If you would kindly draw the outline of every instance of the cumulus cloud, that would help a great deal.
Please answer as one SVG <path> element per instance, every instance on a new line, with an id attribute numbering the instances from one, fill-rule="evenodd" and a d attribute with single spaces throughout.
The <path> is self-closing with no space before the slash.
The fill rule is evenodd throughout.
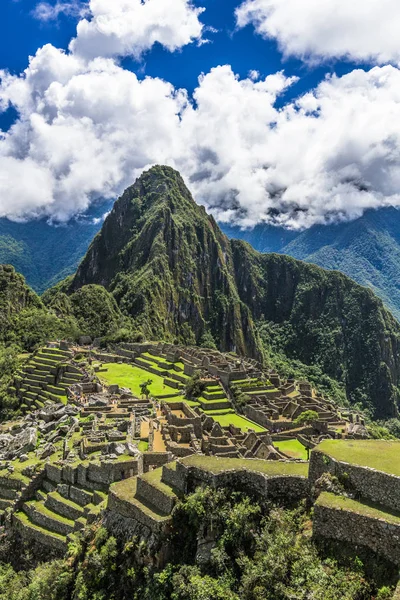
<path id="1" fill-rule="evenodd" d="M 245 0 L 236 10 L 237 25 L 241 28 L 251 23 L 260 35 L 277 40 L 285 55 L 293 55 L 309 61 L 315 61 L 333 58 L 345 58 L 355 61 L 372 61 L 377 64 L 384 64 L 389 62 L 400 63 L 400 47 L 398 41 L 398 35 L 400 28 L 400 3 L 396 0 Z"/>
<path id="2" fill-rule="evenodd" d="M 99 56 L 107 57 L 118 56 L 131 56 L 138 58 L 156 43 L 161 44 L 171 52 L 195 41 L 202 43 L 203 26 L 199 19 L 204 9 L 195 7 L 190 0 L 90 0 L 89 5 L 90 16 L 80 21 L 77 28 L 77 35 L 70 45 L 71 51 L 88 59 L 92 59 Z"/>
<path id="3" fill-rule="evenodd" d="M 21 77 L 0 71 L 0 111 L 13 106 L 20 116 L 8 132 L 0 133 L 0 215 L 16 220 L 44 217 L 61 222 L 83 212 L 96 200 L 116 198 L 145 169 L 157 163 L 168 164 L 180 170 L 199 201 L 207 206 L 219 220 L 249 225 L 264 221 L 297 228 L 359 217 L 366 209 L 390 205 L 400 206 L 400 70 L 392 66 L 376 67 L 369 71 L 356 70 L 342 77 L 330 77 L 313 90 L 278 109 L 276 98 L 297 80 L 280 72 L 262 79 L 250 72 L 248 79 L 239 79 L 228 65 L 220 66 L 201 76 L 192 97 L 163 80 L 149 77 L 142 80 L 110 58 L 89 59 L 47 45 L 39 50 Z"/>

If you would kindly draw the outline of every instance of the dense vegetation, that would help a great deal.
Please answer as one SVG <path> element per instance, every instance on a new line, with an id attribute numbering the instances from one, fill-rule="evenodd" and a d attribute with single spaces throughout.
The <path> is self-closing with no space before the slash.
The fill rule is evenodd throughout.
<path id="1" fill-rule="evenodd" d="M 364 566 L 359 558 L 350 560 L 343 554 L 342 564 L 321 554 L 311 539 L 309 533 L 309 515 L 303 506 L 287 509 L 260 506 L 241 494 L 204 488 L 187 497 L 176 509 L 170 541 L 173 549 L 170 562 L 160 569 L 155 567 L 154 558 L 143 543 L 131 540 L 122 546 L 101 527 L 95 526 L 83 537 L 77 536 L 66 559 L 49 562 L 30 569 L 29 555 L 25 555 L 24 570 L 17 572 L 5 561 L 0 568 L 0 600 L 271 600 L 309 600 L 368 600 L 373 597 L 379 600 L 389 600 L 392 590 L 388 586 L 396 581 L 396 573 L 375 561 L 372 569 L 370 562 Z M 3 547 L 2 560 L 10 548 Z"/>
<path id="2" fill-rule="evenodd" d="M 84 217 L 80 216 L 72 220 L 67 224 L 58 225 L 50 224 L 45 220 L 35 220 L 25 223 L 12 222 L 5 218 L 0 218 L 0 263 L 13 265 L 17 271 L 23 274 L 29 284 L 37 293 L 41 293 L 49 287 L 74 272 L 93 238 L 101 226 L 101 217 L 110 208 L 108 202 L 104 205 L 94 206 Z"/>
<path id="3" fill-rule="evenodd" d="M 251 230 L 242 230 L 238 227 L 222 226 L 228 237 L 242 239 L 248 242 L 259 252 L 276 252 L 289 255 L 295 258 L 319 265 L 324 268 L 338 270 L 344 273 L 360 284 L 370 287 L 379 296 L 398 319 L 400 318 L 400 211 L 392 207 L 378 210 L 370 210 L 357 220 L 328 226 L 318 225 L 301 232 L 289 231 L 279 227 L 260 225 Z"/>

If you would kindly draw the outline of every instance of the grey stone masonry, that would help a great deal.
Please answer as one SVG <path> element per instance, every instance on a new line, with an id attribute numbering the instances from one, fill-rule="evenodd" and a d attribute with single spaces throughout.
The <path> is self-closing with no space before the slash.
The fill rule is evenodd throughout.
<path id="1" fill-rule="evenodd" d="M 176 502 L 177 498 L 171 494 L 167 494 L 157 487 L 148 482 L 147 480 L 139 476 L 137 482 L 137 496 L 152 505 L 157 507 L 161 512 L 167 515 L 171 513 Z"/>
<path id="2" fill-rule="evenodd" d="M 309 477 L 311 485 L 315 484 L 316 480 L 320 478 L 322 474 L 328 472 L 337 477 L 353 490 L 357 491 L 359 496 L 393 510 L 400 512 L 400 477 L 383 472 L 364 466 L 358 466 L 344 462 L 340 462 L 325 454 L 317 450 L 313 450 L 310 459 Z"/>
<path id="3" fill-rule="evenodd" d="M 320 537 L 348 542 L 355 545 L 362 545 L 383 556 L 391 562 L 400 566 L 400 523 L 396 524 L 388 522 L 382 519 L 374 518 L 343 509 L 338 510 L 330 507 L 319 505 L 318 503 L 314 506 L 313 529 L 313 534 L 316 538 Z"/>
<path id="4" fill-rule="evenodd" d="M 61 557 L 66 552 L 67 548 L 67 541 L 61 538 L 55 536 L 30 525 L 14 515 L 13 518 L 12 524 L 15 529 L 20 532 L 24 539 L 29 539 L 40 544 L 48 547 L 59 552 Z"/>

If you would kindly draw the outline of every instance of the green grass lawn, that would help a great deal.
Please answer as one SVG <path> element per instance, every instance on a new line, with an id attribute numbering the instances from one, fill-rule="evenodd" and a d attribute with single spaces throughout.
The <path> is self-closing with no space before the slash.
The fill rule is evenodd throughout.
<path id="1" fill-rule="evenodd" d="M 117 384 L 121 387 L 129 388 L 139 399 L 141 396 L 140 384 L 150 379 L 154 382 L 149 387 L 150 391 L 153 396 L 157 396 L 167 394 L 170 388 L 164 386 L 163 382 L 164 378 L 149 372 L 137 366 L 133 366 L 128 364 L 123 364 L 111 363 L 103 366 L 108 370 L 98 374 L 99 378 L 107 384 Z"/>
<path id="2" fill-rule="evenodd" d="M 279 441 L 274 442 L 274 446 L 288 456 L 292 458 L 300 459 L 304 460 L 308 460 L 307 449 L 296 439 L 291 440 Z"/>
<path id="3" fill-rule="evenodd" d="M 271 461 L 252 459 L 223 458 L 210 456 L 194 455 L 182 460 L 184 464 L 204 469 L 213 473 L 217 473 L 222 472 L 228 469 L 236 469 L 240 470 L 245 469 L 252 471 L 261 472 L 271 476 L 278 475 L 295 475 L 308 477 L 308 464 L 304 463 L 288 462 Z"/>
<path id="4" fill-rule="evenodd" d="M 247 431 L 252 428 L 256 432 L 261 432 L 266 430 L 257 424 L 235 413 L 231 414 L 221 415 L 211 414 L 212 418 L 222 426 L 220 427 L 229 427 L 231 424 L 237 427 L 240 427 L 243 431 Z"/>
<path id="5" fill-rule="evenodd" d="M 320 451 L 340 461 L 362 466 L 367 466 L 393 475 L 400 476 L 400 441 L 370 440 L 325 440 L 316 447 L 316 450 Z"/>
<path id="6" fill-rule="evenodd" d="M 339 510 L 344 510 L 352 512 L 372 518 L 380 519 L 384 519 L 389 522 L 395 524 L 400 525 L 400 514 L 397 514 L 389 510 L 388 512 L 380 510 L 382 508 L 372 503 L 360 502 L 354 500 L 343 496 L 339 496 L 328 492 L 323 492 L 319 497 L 316 503 L 317 506 L 323 506 Z"/>

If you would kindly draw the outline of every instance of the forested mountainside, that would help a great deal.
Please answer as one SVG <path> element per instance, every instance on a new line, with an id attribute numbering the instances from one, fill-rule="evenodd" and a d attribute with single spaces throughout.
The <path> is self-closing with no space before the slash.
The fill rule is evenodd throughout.
<path id="1" fill-rule="evenodd" d="M 171 168 L 157 166 L 145 173 L 119 199 L 89 249 L 74 278 L 47 294 L 47 301 L 61 310 L 67 293 L 70 297 L 89 284 L 104 286 L 114 297 L 122 314 L 131 319 L 135 329 L 154 339 L 178 340 L 187 343 L 213 341 L 223 350 L 235 350 L 259 359 L 272 348 L 304 363 L 319 366 L 323 372 L 343 383 L 351 402 L 370 403 L 378 417 L 397 414 L 400 377 L 399 341 L 400 326 L 375 295 L 340 273 L 330 272 L 285 256 L 260 254 L 243 242 L 229 241 L 211 217 L 195 203 L 179 174 Z"/>
<path id="2" fill-rule="evenodd" d="M 72 220 L 67 224 L 55 226 L 43 220 L 18 223 L 4 218 L 0 219 L 0 263 L 13 265 L 17 271 L 23 274 L 29 284 L 37 293 L 41 293 L 51 286 L 74 272 L 86 251 L 91 241 L 101 226 L 103 214 L 110 209 L 110 204 L 106 203 L 94 207 L 84 216 Z"/>
<path id="3" fill-rule="evenodd" d="M 231 238 L 244 239 L 260 252 L 276 252 L 289 255 L 295 258 L 316 264 L 326 269 L 336 269 L 346 274 L 360 284 L 371 288 L 379 296 L 398 319 L 400 318 L 400 211 L 392 207 L 377 210 L 369 210 L 360 218 L 354 221 L 327 226 L 322 225 L 316 226 L 302 232 L 289 231 L 278 227 L 260 225 L 251 230 L 242 230 L 238 227 L 222 226 L 222 230 Z"/>

